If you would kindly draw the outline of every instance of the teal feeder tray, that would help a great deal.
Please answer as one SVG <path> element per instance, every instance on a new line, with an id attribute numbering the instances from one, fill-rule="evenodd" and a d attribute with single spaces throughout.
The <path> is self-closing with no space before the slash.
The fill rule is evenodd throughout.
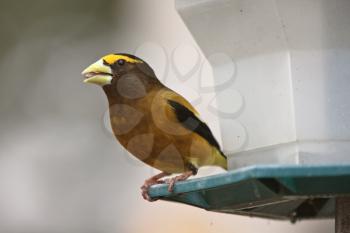
<path id="1" fill-rule="evenodd" d="M 182 203 L 198 207 L 210 211 L 274 219 L 289 220 L 293 222 L 303 219 L 314 219 L 335 218 L 335 204 L 338 197 L 350 196 L 350 165 L 258 165 L 242 168 L 217 175 L 184 181 L 176 184 L 173 193 L 168 193 L 166 184 L 155 185 L 150 188 L 149 193 L 152 198 Z"/>

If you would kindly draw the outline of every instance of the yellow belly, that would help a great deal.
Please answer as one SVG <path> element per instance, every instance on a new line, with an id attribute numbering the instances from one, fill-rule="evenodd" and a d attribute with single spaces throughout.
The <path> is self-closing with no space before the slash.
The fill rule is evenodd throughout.
<path id="1" fill-rule="evenodd" d="M 179 126 L 179 130 L 188 132 L 179 135 L 175 135 L 164 132 L 152 123 L 144 119 L 139 122 L 140 123 L 128 132 L 123 134 L 115 133 L 116 137 L 123 147 L 138 159 L 159 170 L 170 173 L 181 173 L 189 170 L 190 164 L 194 165 L 197 168 L 204 165 L 210 165 L 214 160 L 212 153 L 212 148 L 204 139 L 192 132 Z M 116 121 L 121 121 L 115 118 L 112 118 L 112 128 L 117 128 Z M 114 129 L 114 133 L 121 130 Z"/>
<path id="2" fill-rule="evenodd" d="M 222 157 L 219 152 L 202 137 L 190 130 L 186 128 L 178 121 L 173 109 L 168 104 L 167 99 L 171 98 L 176 99 L 183 98 L 168 90 L 162 90 L 157 92 L 148 93 L 149 97 L 136 100 L 131 100 L 120 105 L 110 106 L 110 116 L 112 129 L 116 137 L 123 147 L 140 160 L 153 167 L 162 171 L 170 173 L 179 173 L 190 170 L 191 166 L 199 167 L 206 165 L 217 165 L 225 167 L 225 161 L 221 161 Z M 181 101 L 189 108 L 194 110 L 193 107 L 184 100 Z"/>

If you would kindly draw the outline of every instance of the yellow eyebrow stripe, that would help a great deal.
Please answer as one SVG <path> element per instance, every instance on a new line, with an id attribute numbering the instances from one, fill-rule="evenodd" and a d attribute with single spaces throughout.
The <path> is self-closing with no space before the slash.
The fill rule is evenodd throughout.
<path id="1" fill-rule="evenodd" d="M 126 61 L 126 62 L 133 63 L 143 63 L 142 61 L 137 59 L 131 58 L 127 56 L 123 55 L 110 54 L 105 56 L 102 59 L 106 62 L 111 65 L 112 64 L 114 64 L 117 60 L 122 59 Z"/>

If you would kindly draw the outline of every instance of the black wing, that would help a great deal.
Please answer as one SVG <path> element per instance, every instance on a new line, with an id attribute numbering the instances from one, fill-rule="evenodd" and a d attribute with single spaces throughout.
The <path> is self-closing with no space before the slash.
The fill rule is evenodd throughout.
<path id="1" fill-rule="evenodd" d="M 207 125 L 195 116 L 195 114 L 187 108 L 181 104 L 177 102 L 172 100 L 168 100 L 169 105 L 173 108 L 177 118 L 182 125 L 186 128 L 196 133 L 205 139 L 208 143 L 217 148 L 218 151 L 226 158 L 226 157 L 222 152 L 218 143 L 214 137 L 211 131 Z"/>

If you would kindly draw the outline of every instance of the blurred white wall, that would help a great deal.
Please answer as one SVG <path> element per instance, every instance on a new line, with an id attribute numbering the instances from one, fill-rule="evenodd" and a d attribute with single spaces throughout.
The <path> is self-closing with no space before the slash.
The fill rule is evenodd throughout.
<path id="1" fill-rule="evenodd" d="M 202 118 L 208 122 L 215 134 L 219 137 L 217 118 L 210 107 L 214 93 L 202 91 L 204 86 L 210 86 L 212 82 L 209 68 L 206 64 L 201 75 L 201 65 L 204 60 L 191 36 L 175 11 L 172 0 L 126 1 L 21 1 L 0 1 L 0 19 L 1 35 L 0 66 L 1 74 L 0 99 L 0 232 L 27 233 L 37 233 L 142 232 L 228 232 L 316 232 L 320 233 L 333 232 L 333 221 L 320 221 L 304 222 L 293 225 L 287 222 L 280 222 L 207 212 L 203 210 L 178 204 L 162 202 L 148 203 L 141 198 L 139 188 L 145 178 L 154 173 L 152 169 L 135 160 L 122 150 L 105 126 L 104 115 L 107 109 L 107 103 L 103 92 L 97 86 L 83 85 L 80 73 L 83 68 L 103 55 L 112 52 L 126 52 L 139 54 L 152 65 L 162 80 L 191 100 L 202 114 Z"/>

